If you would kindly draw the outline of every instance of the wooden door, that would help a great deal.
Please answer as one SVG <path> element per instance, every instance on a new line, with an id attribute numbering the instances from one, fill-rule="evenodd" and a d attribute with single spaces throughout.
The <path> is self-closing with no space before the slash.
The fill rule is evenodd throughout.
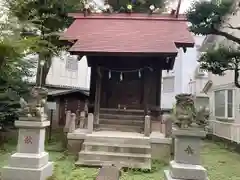
<path id="1" fill-rule="evenodd" d="M 134 76 L 130 73 L 125 75 L 124 75 L 122 80 L 118 79 L 114 79 L 110 80 L 109 85 L 111 92 L 108 102 L 109 106 L 109 108 L 118 108 L 120 105 L 120 107 L 122 110 L 125 106 L 126 108 L 127 109 L 140 109 L 142 108 L 142 104 L 141 91 L 142 93 L 141 79 L 135 76 Z"/>

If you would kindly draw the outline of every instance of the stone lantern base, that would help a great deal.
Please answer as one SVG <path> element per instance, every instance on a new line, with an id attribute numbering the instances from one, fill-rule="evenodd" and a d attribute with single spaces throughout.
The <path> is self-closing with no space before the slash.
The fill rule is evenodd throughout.
<path id="1" fill-rule="evenodd" d="M 8 166 L 3 167 L 2 176 L 1 178 L 4 180 L 45 180 L 52 175 L 53 171 L 53 162 L 48 162 L 49 158 L 48 153 L 44 151 L 45 133 L 45 128 L 50 125 L 50 121 L 16 121 L 15 124 L 19 129 L 18 143 L 17 152 L 11 156 Z"/>
<path id="2" fill-rule="evenodd" d="M 175 138 L 174 147 L 175 147 L 174 152 L 174 160 L 170 162 L 170 169 L 164 171 L 165 177 L 166 180 L 208 180 L 207 172 L 205 168 L 201 166 L 200 161 L 200 160 L 201 138 L 205 137 L 206 133 L 203 131 L 199 129 L 195 128 L 191 129 L 175 129 L 173 130 L 173 134 Z"/>

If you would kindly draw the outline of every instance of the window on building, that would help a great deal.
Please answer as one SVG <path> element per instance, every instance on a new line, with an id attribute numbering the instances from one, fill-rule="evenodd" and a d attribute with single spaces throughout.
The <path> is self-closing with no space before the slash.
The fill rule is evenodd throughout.
<path id="1" fill-rule="evenodd" d="M 174 76 L 170 77 L 163 77 L 163 84 L 162 82 L 163 89 L 163 93 L 169 93 L 174 92 L 174 84 L 175 84 L 174 80 L 175 80 Z"/>
<path id="2" fill-rule="evenodd" d="M 77 58 L 76 58 L 72 56 L 67 56 L 66 61 L 66 70 L 71 71 L 78 71 L 78 62 Z"/>
<path id="3" fill-rule="evenodd" d="M 215 91 L 214 98 L 214 106 L 215 110 L 214 112 L 216 117 L 229 118 L 233 118 L 233 114 L 234 110 L 233 105 L 233 90 L 218 90 L 220 91 Z"/>

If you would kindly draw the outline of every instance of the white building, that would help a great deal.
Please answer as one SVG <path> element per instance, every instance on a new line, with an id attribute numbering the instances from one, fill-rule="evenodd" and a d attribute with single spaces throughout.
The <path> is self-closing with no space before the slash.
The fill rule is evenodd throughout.
<path id="1" fill-rule="evenodd" d="M 46 84 L 51 85 L 58 86 L 62 86 L 78 88 L 89 90 L 90 86 L 90 78 L 91 68 L 89 68 L 87 64 L 87 60 L 85 56 L 79 61 L 76 56 L 71 56 L 68 54 L 64 54 L 60 57 L 54 57 L 52 60 L 52 64 L 46 79 Z M 34 78 L 30 79 L 31 83 L 36 81 L 36 77 L 32 77 Z M 36 69 L 32 70 L 36 72 Z"/>
<path id="2" fill-rule="evenodd" d="M 199 65 L 195 68 L 194 75 L 193 79 L 191 79 L 188 85 L 189 85 L 189 93 L 191 93 L 193 95 L 195 103 L 195 105 L 197 108 L 204 107 L 209 107 L 209 98 L 203 91 L 204 88 L 208 81 L 208 72 L 200 68 L 200 65 Z"/>
<path id="3" fill-rule="evenodd" d="M 175 96 L 180 93 L 192 93 L 190 92 L 189 83 L 191 78 L 192 80 L 195 74 L 195 70 L 198 65 L 197 60 L 200 54 L 199 49 L 201 45 L 205 38 L 204 36 L 194 36 L 195 41 L 195 45 L 194 48 L 188 48 L 185 54 L 182 49 L 179 49 L 179 52 L 175 62 L 174 68 L 172 71 L 166 72 L 168 71 L 163 71 L 162 78 L 162 88 L 161 107 L 164 108 L 172 108 L 174 103 L 175 103 Z"/>

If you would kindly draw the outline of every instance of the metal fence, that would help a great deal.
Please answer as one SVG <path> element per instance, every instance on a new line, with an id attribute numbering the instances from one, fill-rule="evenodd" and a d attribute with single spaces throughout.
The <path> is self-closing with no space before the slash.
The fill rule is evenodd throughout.
<path id="1" fill-rule="evenodd" d="M 210 131 L 209 133 L 219 137 L 222 138 L 238 143 L 240 143 L 240 124 L 224 122 L 220 121 L 211 120 L 209 123 Z"/>

